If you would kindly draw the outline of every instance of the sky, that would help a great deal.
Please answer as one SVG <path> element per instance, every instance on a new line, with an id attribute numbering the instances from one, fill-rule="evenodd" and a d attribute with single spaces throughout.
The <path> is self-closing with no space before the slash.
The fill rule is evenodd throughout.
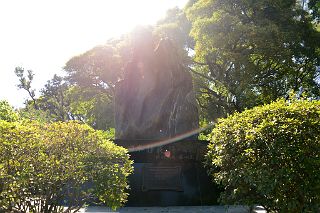
<path id="1" fill-rule="evenodd" d="M 0 100 L 6 100 L 16 108 L 23 106 L 23 102 L 28 98 L 27 91 L 17 89 L 18 79 L 14 73 L 14 69 L 19 66 L 27 70 L 32 70 L 35 74 L 33 86 L 38 92 L 43 87 L 46 82 L 52 78 L 54 74 L 63 74 L 62 68 L 71 57 L 81 54 L 95 46 L 103 44 L 110 38 L 119 36 L 124 33 L 131 31 L 136 25 L 152 25 L 165 16 L 167 10 L 176 6 L 181 8 L 186 4 L 187 0 L 50 0 L 8 0 L 4 1 L 0 1 Z"/>

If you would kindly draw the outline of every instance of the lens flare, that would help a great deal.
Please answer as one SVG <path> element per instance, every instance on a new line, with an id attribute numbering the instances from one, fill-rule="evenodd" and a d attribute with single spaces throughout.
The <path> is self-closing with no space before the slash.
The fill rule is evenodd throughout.
<path id="1" fill-rule="evenodd" d="M 167 139 L 160 141 L 155 141 L 155 142 L 143 145 L 133 146 L 127 148 L 129 152 L 133 152 L 142 151 L 148 149 L 154 148 L 166 145 L 185 139 L 201 132 L 210 128 L 215 124 L 213 123 L 209 125 L 206 125 L 208 126 L 202 128 L 198 128 L 194 130 L 192 130 L 183 134 L 178 135 L 172 138 Z"/>

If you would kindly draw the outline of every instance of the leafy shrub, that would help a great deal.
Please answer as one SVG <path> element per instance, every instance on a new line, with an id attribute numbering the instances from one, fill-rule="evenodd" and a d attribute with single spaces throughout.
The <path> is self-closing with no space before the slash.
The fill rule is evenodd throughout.
<path id="1" fill-rule="evenodd" d="M 8 122 L 16 121 L 18 119 L 18 115 L 17 114 L 14 110 L 12 106 L 10 106 L 10 104 L 6 101 L 2 101 L 4 100 L 0 101 L 0 120 L 10 121 Z"/>
<path id="2" fill-rule="evenodd" d="M 24 123 L 0 121 L 0 208 L 7 212 L 13 211 L 26 212 L 68 212 L 75 211 L 84 205 L 88 202 L 92 202 L 93 198 L 97 198 L 114 209 L 120 206 L 126 201 L 127 195 L 125 191 L 128 187 L 126 178 L 132 171 L 131 162 L 125 149 L 117 146 L 104 138 L 102 133 L 94 130 L 88 126 L 73 122 L 64 123 L 60 122 L 48 124 L 33 122 Z M 63 204 L 68 207 L 63 208 Z"/>
<path id="3" fill-rule="evenodd" d="M 320 101 L 295 100 L 288 102 L 280 100 L 271 104 L 254 108 L 241 113 L 237 113 L 219 121 L 211 133 L 211 139 L 206 157 L 208 165 L 216 181 L 220 182 L 226 188 L 221 198 L 224 203 L 243 204 L 261 204 L 269 210 L 280 212 L 319 212 L 320 199 Z"/>

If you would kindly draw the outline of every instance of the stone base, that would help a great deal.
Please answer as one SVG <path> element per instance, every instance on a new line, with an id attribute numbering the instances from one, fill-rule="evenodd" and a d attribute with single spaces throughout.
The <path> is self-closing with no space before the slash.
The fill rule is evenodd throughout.
<path id="1" fill-rule="evenodd" d="M 131 188 L 129 192 L 129 197 L 126 206 L 132 207 L 153 206 L 193 206 L 216 205 L 221 191 L 218 186 L 213 183 L 203 167 L 203 157 L 205 153 L 207 142 L 201 141 L 180 141 L 164 146 L 130 153 L 132 161 L 134 159 L 134 172 L 129 178 L 129 184 Z"/>

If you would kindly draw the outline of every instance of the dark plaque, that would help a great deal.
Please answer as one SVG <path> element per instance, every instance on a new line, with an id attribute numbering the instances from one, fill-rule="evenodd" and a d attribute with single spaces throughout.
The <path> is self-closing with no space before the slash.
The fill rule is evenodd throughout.
<path id="1" fill-rule="evenodd" d="M 183 191 L 181 176 L 181 168 L 180 166 L 176 166 L 174 167 L 145 167 L 144 170 L 143 176 L 142 189 L 143 191 L 156 190 L 168 190 L 179 191 Z"/>

